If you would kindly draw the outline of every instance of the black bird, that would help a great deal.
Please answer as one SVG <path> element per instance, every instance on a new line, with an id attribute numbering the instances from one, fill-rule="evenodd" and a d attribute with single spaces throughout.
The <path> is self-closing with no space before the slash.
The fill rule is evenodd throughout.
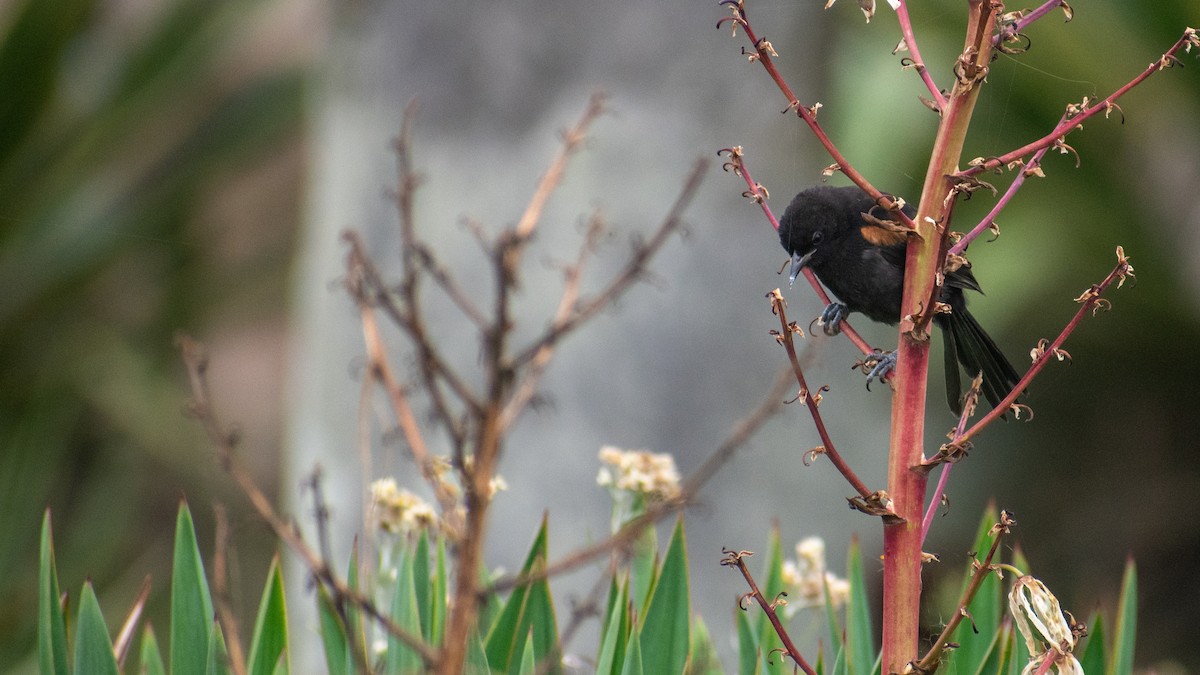
<path id="1" fill-rule="evenodd" d="M 885 229 L 863 217 L 868 214 L 885 221 L 887 214 L 877 207 L 873 199 L 856 186 L 844 187 L 817 186 L 804 190 L 793 199 L 780 222 L 780 242 L 792 257 L 791 280 L 807 265 L 840 302 L 827 306 L 820 320 L 827 334 L 837 334 L 841 320 L 856 311 L 875 321 L 895 325 L 900 320 L 906 247 L 905 235 Z M 946 275 L 939 300 L 951 306 L 951 314 L 937 313 L 933 319 L 944 338 L 946 394 L 950 408 L 956 415 L 961 413 L 960 363 L 970 377 L 983 373 L 982 393 L 994 408 L 1016 385 L 1020 377 L 995 343 L 966 308 L 965 288 L 983 293 L 969 267 L 964 266 Z M 904 212 L 912 217 L 915 211 L 906 206 Z"/>

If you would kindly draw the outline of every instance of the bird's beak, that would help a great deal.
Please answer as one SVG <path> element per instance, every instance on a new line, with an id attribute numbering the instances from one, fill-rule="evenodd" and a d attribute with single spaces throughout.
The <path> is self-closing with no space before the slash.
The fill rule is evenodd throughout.
<path id="1" fill-rule="evenodd" d="M 801 256 L 798 253 L 794 254 L 791 260 L 791 264 L 789 274 L 789 283 L 793 284 L 803 268 L 807 265 L 815 250 Z"/>

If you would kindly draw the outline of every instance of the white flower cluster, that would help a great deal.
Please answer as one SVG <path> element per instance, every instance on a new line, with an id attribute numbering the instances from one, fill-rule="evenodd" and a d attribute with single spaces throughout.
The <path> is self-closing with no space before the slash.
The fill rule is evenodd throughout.
<path id="1" fill-rule="evenodd" d="M 404 533 L 418 531 L 423 528 L 433 528 L 437 522 L 436 512 L 429 504 L 407 489 L 400 489 L 393 478 L 385 478 L 373 482 L 370 486 L 372 501 L 372 512 L 380 528 L 391 533 Z"/>
<path id="2" fill-rule="evenodd" d="M 601 467 L 597 480 L 598 484 L 608 488 L 647 496 L 658 499 L 670 499 L 678 496 L 680 489 L 680 477 L 672 456 L 668 454 L 658 454 L 642 450 L 622 450 L 613 446 L 603 446 L 599 453 L 599 458 L 606 466 Z"/>
<path id="3" fill-rule="evenodd" d="M 796 559 L 784 561 L 782 572 L 783 581 L 791 596 L 787 611 L 793 614 L 798 608 L 819 607 L 825 605 L 826 591 L 833 606 L 840 607 L 848 601 L 850 587 L 849 582 L 827 571 L 825 556 L 825 542 L 819 537 L 807 537 L 796 544 Z"/>

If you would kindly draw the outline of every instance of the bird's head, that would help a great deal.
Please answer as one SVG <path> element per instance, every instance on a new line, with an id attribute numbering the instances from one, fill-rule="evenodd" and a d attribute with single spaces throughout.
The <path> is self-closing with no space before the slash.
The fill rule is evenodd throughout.
<path id="1" fill-rule="evenodd" d="M 781 244 L 792 257 L 788 278 L 793 282 L 804 267 L 814 265 L 819 268 L 825 254 L 839 246 L 839 242 L 854 231 L 857 226 L 852 219 L 862 223 L 860 213 L 870 208 L 873 202 L 858 187 L 838 188 L 826 186 L 817 186 L 802 191 L 790 203 L 780 221 L 779 233 Z"/>

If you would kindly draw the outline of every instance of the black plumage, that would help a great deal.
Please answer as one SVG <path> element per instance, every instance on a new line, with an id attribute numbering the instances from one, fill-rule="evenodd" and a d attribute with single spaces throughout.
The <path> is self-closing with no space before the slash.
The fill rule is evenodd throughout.
<path id="1" fill-rule="evenodd" d="M 895 325 L 900 320 L 906 245 L 903 233 L 892 232 L 863 217 L 866 213 L 885 220 L 888 215 L 877 207 L 873 199 L 856 187 L 817 186 L 800 192 L 792 201 L 780 222 L 780 241 L 793 258 L 792 277 L 807 265 L 837 298 L 841 306 L 830 306 L 823 315 L 829 324 L 827 332 L 837 332 L 837 323 L 849 312 L 858 312 L 875 321 Z M 964 289 L 982 292 L 968 265 L 946 274 L 939 301 L 949 305 L 952 312 L 936 314 L 933 320 L 944 338 L 946 394 L 951 410 L 960 414 L 962 390 L 959 363 L 970 377 L 983 374 L 982 394 L 994 408 L 1016 385 L 1020 377 L 1002 352 L 967 309 Z M 912 207 L 905 207 L 906 214 L 913 215 Z"/>

